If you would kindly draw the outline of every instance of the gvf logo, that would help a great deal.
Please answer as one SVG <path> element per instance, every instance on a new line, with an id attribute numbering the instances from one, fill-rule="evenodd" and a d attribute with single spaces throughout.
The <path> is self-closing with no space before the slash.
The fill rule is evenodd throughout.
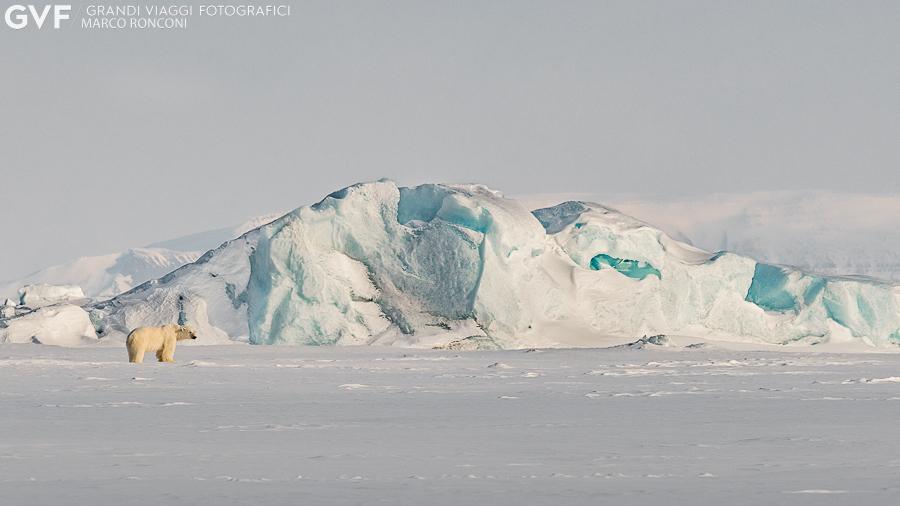
<path id="1" fill-rule="evenodd" d="M 41 29 L 52 11 L 54 29 L 60 29 L 60 21 L 70 19 L 69 13 L 71 10 L 71 5 L 45 5 L 39 9 L 34 5 L 12 5 L 5 11 L 5 22 L 9 27 L 17 30 L 27 27 L 31 20 L 37 28 Z"/>

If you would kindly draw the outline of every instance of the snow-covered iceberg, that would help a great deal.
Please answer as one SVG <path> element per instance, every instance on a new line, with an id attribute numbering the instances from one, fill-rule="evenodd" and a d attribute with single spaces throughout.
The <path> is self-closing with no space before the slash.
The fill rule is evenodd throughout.
<path id="1" fill-rule="evenodd" d="M 384 344 L 406 346 L 515 347 L 603 345 L 602 336 L 628 337 L 666 333 L 735 340 L 776 343 L 854 340 L 881 346 L 900 342 L 900 295 L 894 285 L 867 279 L 817 276 L 726 252 L 710 253 L 674 240 L 656 228 L 597 204 L 570 202 L 532 212 L 520 203 L 480 185 L 424 185 L 407 189 L 388 181 L 354 185 L 334 193 L 315 205 L 301 208 L 225 244 L 172 273 L 91 308 L 91 317 L 101 336 L 121 336 L 135 326 L 181 321 L 195 325 L 203 342 L 241 340 L 259 344 Z"/>
<path id="2" fill-rule="evenodd" d="M 80 301 L 86 298 L 84 293 L 79 286 L 73 285 L 34 284 L 24 286 L 18 290 L 19 298 L 19 305 L 35 308 L 56 304 Z"/>
<path id="3" fill-rule="evenodd" d="M 68 304 L 60 304 L 44 307 L 7 319 L 0 320 L 0 343 L 30 343 L 65 346 L 76 346 L 98 343 L 97 335 L 87 312 L 79 306 Z"/>

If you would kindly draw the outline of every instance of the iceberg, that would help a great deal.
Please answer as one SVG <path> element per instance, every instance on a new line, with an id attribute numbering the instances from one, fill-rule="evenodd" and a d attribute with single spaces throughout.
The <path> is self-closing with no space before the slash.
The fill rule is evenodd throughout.
<path id="1" fill-rule="evenodd" d="M 69 304 L 60 304 L 40 308 L 33 311 L 6 319 L 0 320 L 0 343 L 31 343 L 64 346 L 75 346 L 98 343 L 97 335 L 87 312 L 80 307 Z"/>
<path id="2" fill-rule="evenodd" d="M 17 303 L 11 299 L 6 299 L 3 304 L 0 308 L 0 318 L 9 318 L 16 315 L 16 311 Z"/>
<path id="3" fill-rule="evenodd" d="M 603 346 L 603 338 L 666 334 L 777 344 L 855 340 L 875 346 L 891 346 L 900 342 L 900 293 L 895 285 L 867 278 L 817 276 L 789 267 L 767 264 L 729 252 L 707 252 L 671 238 L 658 229 L 598 203 L 568 202 L 535 211 L 484 186 L 431 184 L 405 188 L 384 180 L 354 185 L 331 194 L 314 205 L 302 207 L 226 243 L 172 273 L 88 308 L 100 337 L 124 336 L 132 327 L 182 321 L 195 326 L 202 342 L 242 341 L 257 344 L 352 345 L 367 344 L 464 349 L 583 346 Z"/>
<path id="4" fill-rule="evenodd" d="M 19 305 L 35 308 L 72 301 L 77 301 L 85 299 L 85 294 L 79 286 L 73 285 L 64 285 L 35 284 L 31 285 L 27 285 L 19 289 Z"/>

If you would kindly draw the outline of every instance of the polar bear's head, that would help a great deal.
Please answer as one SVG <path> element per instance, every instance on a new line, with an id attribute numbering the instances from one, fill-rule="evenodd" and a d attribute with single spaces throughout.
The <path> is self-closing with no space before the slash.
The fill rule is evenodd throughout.
<path id="1" fill-rule="evenodd" d="M 180 325 L 176 333 L 177 335 L 177 340 L 197 339 L 197 336 L 195 332 L 190 326 L 184 325 Z"/>

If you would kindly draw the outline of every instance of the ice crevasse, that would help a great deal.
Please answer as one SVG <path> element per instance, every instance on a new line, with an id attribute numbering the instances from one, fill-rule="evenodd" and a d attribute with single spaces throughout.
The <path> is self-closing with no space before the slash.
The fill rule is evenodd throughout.
<path id="1" fill-rule="evenodd" d="M 598 204 L 573 201 L 534 211 L 481 185 L 429 185 L 406 188 L 387 180 L 355 185 L 333 193 L 315 205 L 302 207 L 209 252 L 196 262 L 92 308 L 91 317 L 101 337 L 119 335 L 140 324 L 158 324 L 178 320 L 198 327 L 202 341 L 244 340 L 257 344 L 379 344 L 428 347 L 460 342 L 475 348 L 602 345 L 602 336 L 630 337 L 644 333 L 669 333 L 721 339 L 775 343 L 859 340 L 878 347 L 900 343 L 900 293 L 895 285 L 868 279 L 817 276 L 785 267 L 768 265 L 728 252 L 709 253 L 674 240 L 656 228 Z"/>

